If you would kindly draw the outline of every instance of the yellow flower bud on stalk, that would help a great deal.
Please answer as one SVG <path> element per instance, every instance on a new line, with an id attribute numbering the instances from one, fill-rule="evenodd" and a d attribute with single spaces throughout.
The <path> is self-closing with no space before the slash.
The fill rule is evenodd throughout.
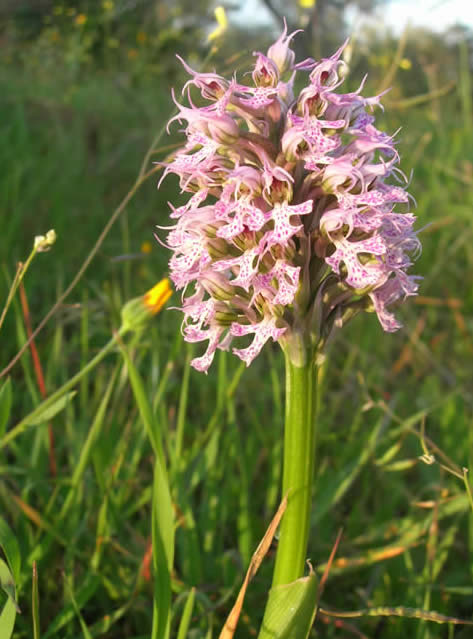
<path id="1" fill-rule="evenodd" d="M 162 309 L 173 293 L 168 278 L 162 278 L 155 286 L 142 296 L 134 298 L 126 303 L 123 307 L 121 312 L 122 324 L 121 331 L 136 330 L 141 330 L 149 319 L 150 319 Z"/>

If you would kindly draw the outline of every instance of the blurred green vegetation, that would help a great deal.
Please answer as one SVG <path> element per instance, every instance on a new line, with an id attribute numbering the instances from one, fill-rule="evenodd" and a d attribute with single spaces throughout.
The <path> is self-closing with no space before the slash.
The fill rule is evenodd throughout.
<path id="1" fill-rule="evenodd" d="M 441 35 L 415 28 L 400 38 L 366 29 L 353 37 L 349 88 L 355 90 L 368 70 L 367 93 L 390 87 L 379 117 L 383 130 L 396 132 L 404 171 L 410 176 L 424 251 L 414 270 L 424 275 L 420 296 L 401 311 L 406 329 L 395 335 L 383 334 L 374 316 L 358 317 L 333 344 L 323 382 L 316 494 L 310 547 L 313 566 L 321 574 L 340 526 L 345 531 L 323 595 L 323 608 L 341 610 L 402 605 L 472 619 L 473 521 L 463 482 L 439 464 L 425 465 L 419 434 L 424 424 L 430 453 L 449 469 L 473 468 L 473 393 L 472 389 L 473 325 L 473 183 L 472 34 L 459 27 Z M 0 132 L 1 298 L 5 300 L 17 261 L 26 259 L 35 237 L 54 227 L 59 238 L 50 253 L 38 255 L 24 281 L 32 322 L 36 325 L 75 275 L 105 225 L 134 182 L 147 148 L 173 112 L 169 88 L 182 86 L 183 75 L 176 51 L 198 69 L 210 49 L 205 37 L 214 27 L 211 3 L 69 2 L 17 2 L 11 10 L 0 10 Z M 152 614 L 153 585 L 149 575 L 153 460 L 128 380 L 129 372 L 116 352 L 80 385 L 78 396 L 53 420 L 55 473 L 51 472 L 51 450 L 47 424 L 32 428 L 0 453 L 0 514 L 15 532 L 23 561 L 18 586 L 21 611 L 14 637 L 29 639 L 32 635 L 31 593 L 33 560 L 38 562 L 41 637 L 149 638 Z M 143 375 L 167 454 L 177 528 L 173 637 L 190 587 L 198 588 L 189 638 L 216 637 L 241 583 L 249 559 L 278 505 L 284 382 L 281 353 L 271 347 L 247 370 L 223 352 L 207 377 L 188 369 L 192 348 L 181 341 L 178 312 L 167 311 L 156 318 L 151 328 L 129 345 L 131 355 Z M 157 192 L 157 173 L 142 186 L 108 236 L 81 281 L 36 340 L 47 391 L 52 392 L 93 356 L 119 325 L 119 310 L 126 300 L 145 291 L 164 275 L 169 253 L 154 241 L 155 224 L 168 224 L 168 201 L 177 202 L 177 185 L 170 177 Z M 440 626 L 418 619 L 375 617 L 337 622 L 322 613 L 316 624 L 318 637 L 399 637 L 465 639 L 472 636 L 469 627 Z M 263 49 L 276 32 L 239 25 L 229 12 L 230 27 L 207 64 L 228 74 L 249 68 L 254 49 Z M 13 394 L 12 424 L 22 418 L 41 398 L 30 352 L 11 371 Z M 271 573 L 270 559 L 250 586 L 237 637 L 253 637 L 261 617 Z M 1 365 L 5 366 L 27 339 L 23 313 L 17 299 L 1 331 Z M 97 437 L 77 486 L 70 492 L 71 481 L 93 423 Z M 161 139 L 150 161 L 162 161 L 179 138 L 175 128 Z M 100 408 L 111 378 L 110 396 L 104 416 Z M 67 516 L 59 516 L 66 500 L 71 499 Z"/>

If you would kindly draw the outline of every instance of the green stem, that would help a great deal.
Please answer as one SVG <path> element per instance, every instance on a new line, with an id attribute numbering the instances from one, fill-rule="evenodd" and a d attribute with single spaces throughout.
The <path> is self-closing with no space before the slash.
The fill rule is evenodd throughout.
<path id="1" fill-rule="evenodd" d="M 17 290 L 23 279 L 33 259 L 37 252 L 37 247 L 34 247 L 31 252 L 25 263 L 19 263 L 18 267 L 12 284 L 5 304 L 0 317 L 0 328 L 2 327 L 7 311 Z"/>
<path id="2" fill-rule="evenodd" d="M 310 518 L 315 448 L 315 428 L 314 409 L 316 405 L 315 391 L 316 369 L 309 356 L 308 362 L 302 366 L 295 365 L 286 353 L 286 396 L 283 479 L 282 494 L 288 496 L 288 505 L 282 520 L 272 586 L 287 584 L 303 576 L 307 552 Z"/>

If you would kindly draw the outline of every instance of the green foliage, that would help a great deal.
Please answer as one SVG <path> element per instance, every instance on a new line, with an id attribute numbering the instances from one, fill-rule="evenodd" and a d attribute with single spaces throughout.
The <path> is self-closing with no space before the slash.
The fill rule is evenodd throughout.
<path id="1" fill-rule="evenodd" d="M 6 381 L 4 381 L 0 388 L 0 437 L 3 437 L 7 424 L 10 415 L 12 399 L 11 381 L 9 377 Z"/>
<path id="2" fill-rule="evenodd" d="M 273 587 L 269 593 L 268 602 L 263 619 L 258 639 L 290 639 L 294 638 L 307 639 L 314 621 L 317 609 L 317 593 L 318 581 L 311 569 L 311 574 L 307 577 L 302 578 L 289 584 Z"/>

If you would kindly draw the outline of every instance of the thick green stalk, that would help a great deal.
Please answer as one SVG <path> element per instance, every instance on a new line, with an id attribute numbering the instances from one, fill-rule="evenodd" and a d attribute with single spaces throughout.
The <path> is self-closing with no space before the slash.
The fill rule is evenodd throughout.
<path id="1" fill-rule="evenodd" d="M 295 365 L 286 352 L 285 360 L 286 366 L 286 396 L 284 450 L 282 495 L 288 495 L 288 505 L 282 521 L 273 580 L 273 586 L 290 583 L 303 576 L 307 552 L 311 506 L 312 487 L 314 471 L 315 439 L 315 429 L 314 408 L 316 403 L 315 392 L 316 369 L 310 358 L 308 362 L 302 366 Z"/>

